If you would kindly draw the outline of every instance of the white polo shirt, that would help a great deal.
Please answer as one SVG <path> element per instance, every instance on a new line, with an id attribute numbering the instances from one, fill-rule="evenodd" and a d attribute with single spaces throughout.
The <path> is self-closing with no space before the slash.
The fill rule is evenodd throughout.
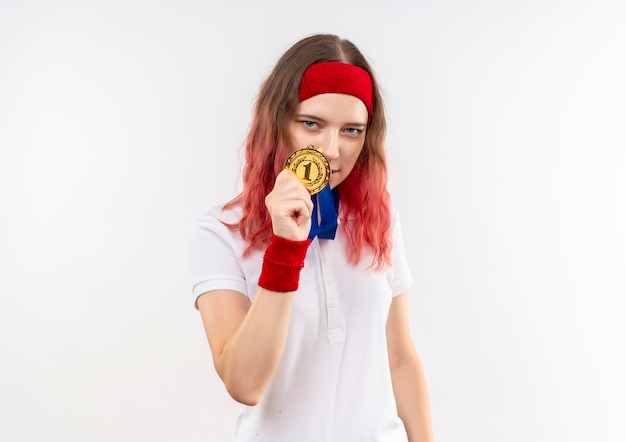
<path id="1" fill-rule="evenodd" d="M 346 237 L 338 227 L 336 240 L 314 240 L 308 250 L 293 304 L 288 336 L 282 358 L 273 378 L 257 406 L 243 406 L 237 425 L 236 441 L 298 442 L 407 441 L 405 429 L 397 414 L 388 361 L 385 327 L 392 297 L 406 292 L 412 282 L 406 261 L 399 222 L 394 215 L 392 266 L 379 271 L 368 269 L 371 259 L 369 254 L 356 266 L 349 264 L 346 258 Z M 227 289 L 243 293 L 252 302 L 257 292 L 263 252 L 257 251 L 242 259 L 245 244 L 237 231 L 231 231 L 221 221 L 234 224 L 242 217 L 240 208 L 225 211 L 215 207 L 198 219 L 193 254 L 193 299 L 210 290 Z"/>

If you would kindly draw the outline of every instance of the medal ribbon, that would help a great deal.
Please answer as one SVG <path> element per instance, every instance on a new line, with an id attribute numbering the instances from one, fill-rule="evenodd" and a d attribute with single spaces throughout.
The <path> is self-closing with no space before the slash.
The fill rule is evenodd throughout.
<path id="1" fill-rule="evenodd" d="M 329 184 L 321 191 L 311 197 L 314 205 L 311 221 L 311 229 L 308 237 L 312 240 L 317 236 L 320 239 L 327 239 L 332 240 L 335 238 L 338 221 L 339 195 L 337 191 L 331 189 Z"/>

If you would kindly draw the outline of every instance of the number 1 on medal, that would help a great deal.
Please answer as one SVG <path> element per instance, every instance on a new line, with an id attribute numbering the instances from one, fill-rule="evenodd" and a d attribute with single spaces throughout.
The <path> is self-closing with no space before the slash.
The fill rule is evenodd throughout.
<path id="1" fill-rule="evenodd" d="M 312 180 L 310 178 L 311 162 L 310 162 L 303 167 L 305 168 L 304 179 L 306 179 L 308 181 Z"/>

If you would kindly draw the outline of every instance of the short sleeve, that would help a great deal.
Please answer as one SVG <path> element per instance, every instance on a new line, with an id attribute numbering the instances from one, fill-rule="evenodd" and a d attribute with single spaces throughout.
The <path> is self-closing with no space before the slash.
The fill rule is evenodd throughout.
<path id="1" fill-rule="evenodd" d="M 392 267 L 393 269 L 390 284 L 392 292 L 392 296 L 394 297 L 406 292 L 412 285 L 413 281 L 407 261 L 405 252 L 404 243 L 399 217 L 397 212 L 394 209 L 392 225 Z"/>
<path id="2" fill-rule="evenodd" d="M 235 233 L 221 220 L 223 212 L 218 208 L 214 208 L 199 217 L 195 223 L 191 251 L 193 294 L 194 304 L 200 295 L 209 291 L 223 289 L 237 291 L 247 296 L 246 279 L 241 267 L 239 257 L 242 252 L 240 236 Z"/>

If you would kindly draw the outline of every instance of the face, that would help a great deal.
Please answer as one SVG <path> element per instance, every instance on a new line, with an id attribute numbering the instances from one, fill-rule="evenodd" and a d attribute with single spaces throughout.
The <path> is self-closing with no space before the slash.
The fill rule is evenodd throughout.
<path id="1" fill-rule="evenodd" d="M 295 150 L 311 144 L 322 151 L 329 161 L 331 169 L 330 187 L 333 188 L 340 184 L 351 172 L 363 148 L 368 118 L 367 108 L 361 100 L 351 95 L 332 93 L 327 93 L 314 96 L 299 103 L 296 109 L 294 119 L 291 121 L 289 131 Z"/>

